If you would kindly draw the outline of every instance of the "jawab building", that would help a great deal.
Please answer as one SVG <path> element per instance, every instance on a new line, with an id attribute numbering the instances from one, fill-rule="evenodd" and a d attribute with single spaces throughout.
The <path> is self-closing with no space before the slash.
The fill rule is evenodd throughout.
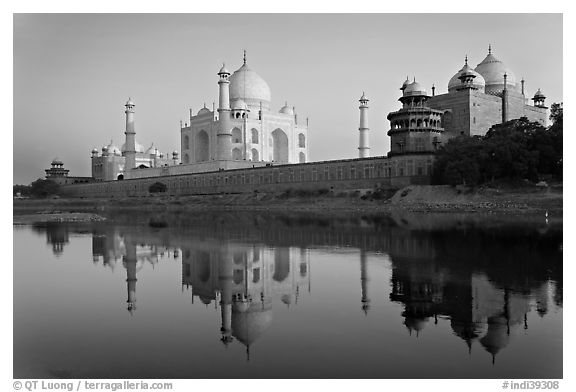
<path id="1" fill-rule="evenodd" d="M 446 93 L 438 94 L 434 85 L 430 94 L 415 80 L 402 83 L 399 110 L 389 113 L 391 148 L 386 156 L 370 157 L 368 111 L 370 102 L 364 93 L 360 99 L 358 158 L 316 162 L 310 162 L 308 147 L 308 126 L 299 122 L 295 109 L 286 104 L 277 112 L 272 110 L 271 92 L 267 83 L 248 66 L 244 55 L 243 65 L 232 74 L 223 66 L 218 73 L 219 99 L 218 108 L 202 108 L 181 127 L 181 155 L 176 151 L 160 156 L 156 150 L 145 150 L 135 142 L 134 101 L 126 102 L 126 140 L 121 150 L 114 150 L 112 165 L 102 165 L 102 161 L 110 160 L 110 147 L 100 157 L 97 150 L 92 151 L 92 175 L 95 183 L 66 186 L 65 193 L 78 196 L 148 196 L 150 185 L 160 182 L 166 185 L 168 194 L 197 194 L 262 191 L 279 191 L 292 188 L 315 189 L 368 189 L 429 183 L 434 155 L 437 149 L 451 138 L 461 135 L 483 135 L 495 124 L 522 117 L 545 125 L 548 116 L 544 94 L 538 89 L 531 99 L 525 94 L 525 80 L 517 80 L 514 73 L 500 60 L 495 57 L 490 47 L 486 56 L 473 70 L 466 59 L 463 67 L 450 78 Z"/>

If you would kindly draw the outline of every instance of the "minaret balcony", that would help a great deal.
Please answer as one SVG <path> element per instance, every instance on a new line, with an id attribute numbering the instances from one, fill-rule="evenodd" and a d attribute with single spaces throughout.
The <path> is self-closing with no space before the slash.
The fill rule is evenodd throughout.
<path id="1" fill-rule="evenodd" d="M 438 133 L 440 134 L 446 131 L 441 127 L 432 127 L 428 126 L 426 127 L 409 127 L 391 128 L 387 133 L 388 136 L 395 135 L 393 134 L 398 134 L 412 132 L 427 132 Z"/>

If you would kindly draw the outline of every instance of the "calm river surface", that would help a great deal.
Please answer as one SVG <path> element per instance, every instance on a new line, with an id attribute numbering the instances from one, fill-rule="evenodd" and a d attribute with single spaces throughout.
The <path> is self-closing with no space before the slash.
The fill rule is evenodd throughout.
<path id="1" fill-rule="evenodd" d="M 115 214 L 113 222 L 75 224 L 57 223 L 14 226 L 14 378 L 562 378 L 562 222 L 477 216 L 423 215 L 324 218 L 278 214 L 208 213 L 189 215 L 153 215 Z"/>

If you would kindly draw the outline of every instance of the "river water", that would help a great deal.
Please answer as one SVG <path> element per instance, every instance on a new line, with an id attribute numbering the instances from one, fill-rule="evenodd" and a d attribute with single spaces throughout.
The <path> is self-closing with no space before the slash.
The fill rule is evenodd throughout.
<path id="1" fill-rule="evenodd" d="M 112 222 L 39 224 L 14 227 L 14 378 L 546 378 L 562 378 L 562 221 L 546 221 L 544 217 L 519 219 L 507 217 L 444 214 L 323 217 L 311 215 L 270 214 L 225 212 L 181 215 L 116 213 Z"/>

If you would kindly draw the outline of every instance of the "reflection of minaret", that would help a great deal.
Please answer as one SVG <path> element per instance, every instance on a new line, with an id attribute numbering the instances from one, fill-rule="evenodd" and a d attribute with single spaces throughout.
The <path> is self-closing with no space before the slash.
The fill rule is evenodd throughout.
<path id="1" fill-rule="evenodd" d="M 220 303 L 222 323 L 221 330 L 222 335 L 221 340 L 226 346 L 233 341 L 232 334 L 231 319 L 232 321 L 233 273 L 233 260 L 227 252 L 222 252 L 218 267 L 219 267 L 219 284 L 221 292 L 221 299 Z"/>
<path id="2" fill-rule="evenodd" d="M 135 301 L 136 303 L 136 281 L 137 283 L 136 274 L 137 259 L 136 254 L 136 245 L 128 240 L 126 243 L 126 254 L 124 257 L 124 261 L 125 267 L 127 271 L 127 280 L 126 278 L 128 295 L 127 302 L 127 309 L 131 314 L 136 308 Z"/>
<path id="3" fill-rule="evenodd" d="M 362 309 L 367 316 L 368 311 L 370 308 L 369 304 L 370 300 L 368 294 L 368 283 L 367 262 L 367 258 L 365 250 L 361 250 L 360 255 L 360 264 L 361 280 L 362 300 L 361 298 L 362 305 Z"/>

